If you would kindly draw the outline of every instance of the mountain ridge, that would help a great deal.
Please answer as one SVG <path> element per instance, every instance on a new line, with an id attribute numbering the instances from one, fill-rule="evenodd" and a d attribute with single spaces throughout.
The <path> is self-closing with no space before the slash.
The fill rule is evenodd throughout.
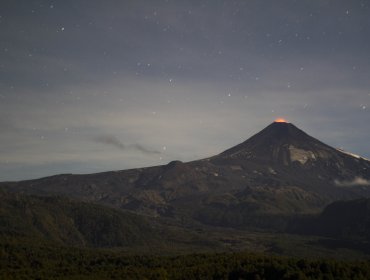
<path id="1" fill-rule="evenodd" d="M 185 220 L 208 225 L 239 227 L 261 226 L 260 220 L 270 217 L 284 217 L 304 213 L 318 212 L 331 202 L 341 199 L 352 199 L 370 196 L 370 187 L 365 183 L 370 182 L 370 162 L 341 152 L 310 136 L 292 124 L 274 122 L 242 143 L 212 157 L 184 163 L 179 161 L 173 161 L 165 165 L 83 175 L 71 175 L 65 174 L 27 181 L 0 183 L 0 187 L 10 191 L 36 195 L 61 195 L 88 202 L 92 202 L 119 209 L 127 210 L 147 216 L 164 218 L 180 224 Z"/>

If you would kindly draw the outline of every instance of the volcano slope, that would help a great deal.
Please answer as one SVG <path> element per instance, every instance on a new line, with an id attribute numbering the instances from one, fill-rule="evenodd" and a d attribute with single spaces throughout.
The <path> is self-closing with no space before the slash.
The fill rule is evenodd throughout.
<path id="1" fill-rule="evenodd" d="M 34 180 L 1 183 L 0 187 L 8 191 L 43 196 L 58 195 L 130 211 L 143 215 L 160 219 L 185 227 L 204 225 L 238 228 L 260 228 L 284 231 L 292 216 L 317 213 L 332 201 L 353 199 L 370 196 L 370 161 L 331 147 L 310 136 L 290 123 L 274 122 L 244 142 L 213 157 L 185 163 L 178 161 L 171 162 L 167 165 L 84 175 L 63 174 Z"/>

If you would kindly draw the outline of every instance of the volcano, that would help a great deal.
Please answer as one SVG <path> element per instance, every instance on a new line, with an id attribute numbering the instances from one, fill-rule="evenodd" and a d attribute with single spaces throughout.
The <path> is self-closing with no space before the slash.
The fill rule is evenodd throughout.
<path id="1" fill-rule="evenodd" d="M 262 170 L 267 167 L 276 168 L 290 177 L 298 177 L 294 184 L 305 185 L 302 181 L 309 182 L 310 187 L 314 188 L 319 186 L 325 190 L 325 185 L 330 186 L 339 182 L 344 181 L 350 182 L 356 178 L 364 178 L 368 179 L 370 172 L 369 165 L 369 161 L 358 156 L 333 148 L 310 136 L 292 124 L 284 122 L 274 122 L 261 131 L 242 143 L 214 157 L 213 162 L 224 165 L 233 164 L 239 164 L 243 166 L 254 165 L 258 165 Z"/>
<path id="2" fill-rule="evenodd" d="M 354 156 L 350 157 L 346 154 L 325 144 L 314 138 L 290 123 L 278 122 L 274 122 L 264 129 L 244 142 L 236 146 L 221 153 L 219 157 L 233 159 L 252 159 L 269 164 L 274 164 L 291 165 L 295 162 L 304 166 L 312 166 L 321 159 L 324 160 L 332 160 L 341 163 L 346 159 L 353 160 Z M 360 157 L 355 158 L 359 159 Z"/>
<path id="3" fill-rule="evenodd" d="M 304 165 L 309 161 L 314 161 L 318 158 L 323 157 L 325 158 L 336 157 L 337 151 L 307 134 L 290 123 L 282 122 L 274 122 L 264 129 L 244 142 L 232 148 L 227 150 L 219 155 L 223 158 L 238 159 L 249 160 L 247 159 L 252 159 L 269 164 L 273 163 L 276 164 L 290 165 L 296 161 Z"/>
<path id="4" fill-rule="evenodd" d="M 370 161 L 331 147 L 310 136 L 291 123 L 279 121 L 271 124 L 244 142 L 215 156 L 186 163 L 175 161 L 166 165 L 85 175 L 63 174 L 34 180 L 6 183 L 1 183 L 0 187 L 12 192 L 18 192 L 37 195 L 60 195 L 113 207 L 132 211 L 139 214 L 167 219 L 176 222 L 190 221 L 203 224 L 232 227 L 254 226 L 259 227 L 280 227 L 279 220 L 290 215 L 309 213 L 322 210 L 328 204 L 339 199 L 351 199 L 365 197 L 370 197 Z"/>

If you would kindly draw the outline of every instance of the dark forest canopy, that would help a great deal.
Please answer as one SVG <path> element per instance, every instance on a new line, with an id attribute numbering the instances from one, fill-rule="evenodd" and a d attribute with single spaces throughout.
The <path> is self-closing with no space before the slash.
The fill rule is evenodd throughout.
<path id="1" fill-rule="evenodd" d="M 0 246 L 0 279 L 130 279 L 370 279 L 370 261 L 355 261 L 351 262 L 317 259 L 303 259 L 261 255 L 246 252 L 236 253 L 196 254 L 176 256 L 157 256 L 153 255 L 141 256 L 130 256 L 120 252 L 109 251 L 48 246 L 32 247 L 26 247 L 14 241 L 6 244 L 2 242 Z"/>

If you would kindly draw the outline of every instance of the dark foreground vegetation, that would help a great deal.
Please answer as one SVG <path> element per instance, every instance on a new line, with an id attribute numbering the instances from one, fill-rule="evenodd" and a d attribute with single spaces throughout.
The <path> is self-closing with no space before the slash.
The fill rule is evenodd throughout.
<path id="1" fill-rule="evenodd" d="M 23 245 L 18 242 L 0 242 L 0 279 L 132 279 L 370 279 L 370 261 L 357 261 L 347 262 L 335 260 L 313 260 L 263 255 L 248 253 L 230 253 L 196 254 L 176 256 L 157 256 L 153 255 L 139 256 L 128 255 L 121 251 L 94 249 L 83 249 L 68 247 L 56 247 L 49 245 Z"/>

